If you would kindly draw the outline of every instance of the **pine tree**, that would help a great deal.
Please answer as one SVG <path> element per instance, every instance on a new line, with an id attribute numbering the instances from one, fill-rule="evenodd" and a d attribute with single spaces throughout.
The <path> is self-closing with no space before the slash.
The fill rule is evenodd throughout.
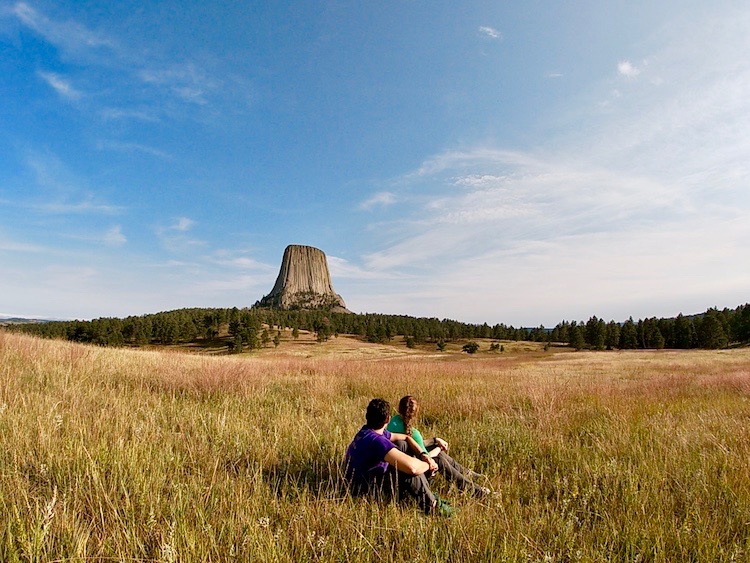
<path id="1" fill-rule="evenodd" d="M 698 343 L 701 348 L 712 349 L 717 349 L 726 347 L 728 343 L 728 339 L 725 333 L 717 311 L 714 309 L 709 309 L 704 316 L 698 329 Z"/>
<path id="2" fill-rule="evenodd" d="M 583 333 L 581 329 L 574 320 L 568 331 L 569 339 L 569 345 L 576 350 L 580 350 L 584 347 L 585 343 Z"/>
<path id="3" fill-rule="evenodd" d="M 653 331 L 651 343 L 652 347 L 658 349 L 663 349 L 665 346 L 665 340 L 660 330 L 657 328 Z"/>
<path id="4" fill-rule="evenodd" d="M 611 350 L 619 346 L 620 332 L 620 328 L 619 324 L 612 320 L 607 324 L 606 335 L 606 339 L 605 341 L 607 350 Z"/>
<path id="5" fill-rule="evenodd" d="M 638 339 L 637 328 L 631 316 L 623 325 L 620 331 L 620 349 L 634 349 L 638 347 Z"/>

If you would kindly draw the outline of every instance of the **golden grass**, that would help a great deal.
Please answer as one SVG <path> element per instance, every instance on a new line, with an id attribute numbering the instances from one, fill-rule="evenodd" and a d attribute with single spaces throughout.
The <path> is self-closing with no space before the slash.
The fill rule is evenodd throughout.
<path id="1" fill-rule="evenodd" d="M 534 345 L 500 354 L 444 355 L 347 344 L 343 337 L 302 356 L 281 348 L 253 355 L 213 357 L 181 353 L 97 348 L 0 332 L 0 561 L 246 561 L 332 560 L 337 561 L 715 561 L 746 560 L 750 557 L 750 350 L 700 351 L 541 353 Z M 337 467 L 347 444 L 362 422 L 368 399 L 381 395 L 394 403 L 406 392 L 417 394 L 422 402 L 421 430 L 448 438 L 455 458 L 485 474 L 498 494 L 485 501 L 473 501 L 437 480 L 436 489 L 460 510 L 449 520 L 422 517 L 415 507 L 355 501 L 343 492 Z"/>

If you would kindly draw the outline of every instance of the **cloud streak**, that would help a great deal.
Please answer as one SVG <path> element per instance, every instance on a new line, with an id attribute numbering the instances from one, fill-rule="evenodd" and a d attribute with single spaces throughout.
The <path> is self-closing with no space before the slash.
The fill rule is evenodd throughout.
<path id="1" fill-rule="evenodd" d="M 11 11 L 20 22 L 43 37 L 49 42 L 62 48 L 67 55 L 78 56 L 87 54 L 92 50 L 103 49 L 112 50 L 116 45 L 111 39 L 76 22 L 70 21 L 61 22 L 52 20 L 25 2 L 18 2 L 13 7 Z"/>
<path id="2" fill-rule="evenodd" d="M 479 26 L 479 33 L 484 36 L 488 38 L 493 40 L 497 40 L 502 39 L 502 34 L 497 30 L 491 27 L 487 26 Z"/>
<path id="3" fill-rule="evenodd" d="M 70 100 L 77 100 L 81 98 L 82 94 L 71 85 L 70 81 L 56 73 L 46 72 L 40 72 L 37 74 L 61 96 Z"/>
<path id="4" fill-rule="evenodd" d="M 176 65 L 167 69 L 144 69 L 138 73 L 143 82 L 154 85 L 171 93 L 178 98 L 189 103 L 204 106 L 208 104 L 208 95 L 220 88 L 221 84 L 216 79 L 209 77 L 207 73 L 192 62 L 181 65 Z"/>
<path id="5" fill-rule="evenodd" d="M 168 153 L 162 150 L 146 145 L 138 143 L 123 142 L 117 141 L 101 141 L 97 143 L 97 147 L 102 150 L 110 150 L 127 153 L 140 153 L 152 156 L 165 160 L 171 160 L 172 156 Z"/>
<path id="6" fill-rule="evenodd" d="M 67 202 L 53 202 L 37 203 L 29 205 L 30 208 L 40 213 L 50 214 L 67 215 L 101 214 L 112 215 L 122 213 L 125 209 L 120 206 L 96 203 L 92 198 L 73 203 Z"/>
<path id="7" fill-rule="evenodd" d="M 188 236 L 187 232 L 191 231 L 196 224 L 192 219 L 185 217 L 178 217 L 171 225 L 156 227 L 155 233 L 160 241 L 163 248 L 168 251 L 174 253 L 188 253 L 198 248 L 204 248 L 208 245 L 206 241 Z"/>
<path id="8" fill-rule="evenodd" d="M 369 210 L 375 207 L 387 207 L 396 203 L 397 199 L 395 195 L 392 192 L 384 191 L 375 194 L 371 197 L 360 204 L 360 209 L 365 210 Z"/>

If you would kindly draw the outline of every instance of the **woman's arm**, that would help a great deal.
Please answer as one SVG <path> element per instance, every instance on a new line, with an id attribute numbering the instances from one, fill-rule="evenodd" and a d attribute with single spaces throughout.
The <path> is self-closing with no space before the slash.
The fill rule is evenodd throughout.
<path id="1" fill-rule="evenodd" d="M 435 437 L 424 441 L 426 447 L 432 456 L 435 449 L 439 450 L 435 455 L 441 451 L 448 451 L 448 443 L 441 438 Z"/>
<path id="2" fill-rule="evenodd" d="M 401 441 L 406 441 L 411 451 L 419 457 L 421 453 L 430 453 L 423 447 L 413 437 L 406 434 L 398 433 L 391 432 L 390 442 L 394 442 Z"/>

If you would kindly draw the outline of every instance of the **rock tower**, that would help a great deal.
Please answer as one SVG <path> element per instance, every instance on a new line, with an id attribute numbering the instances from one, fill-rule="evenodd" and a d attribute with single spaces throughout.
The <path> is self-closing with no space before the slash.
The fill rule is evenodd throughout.
<path id="1" fill-rule="evenodd" d="M 260 300 L 259 305 L 284 309 L 314 309 L 329 308 L 337 312 L 350 312 L 346 307 L 343 299 L 334 290 L 325 254 L 319 249 L 310 246 L 296 245 L 289 245 L 285 250 L 280 270 L 275 284 L 271 292 Z"/>

